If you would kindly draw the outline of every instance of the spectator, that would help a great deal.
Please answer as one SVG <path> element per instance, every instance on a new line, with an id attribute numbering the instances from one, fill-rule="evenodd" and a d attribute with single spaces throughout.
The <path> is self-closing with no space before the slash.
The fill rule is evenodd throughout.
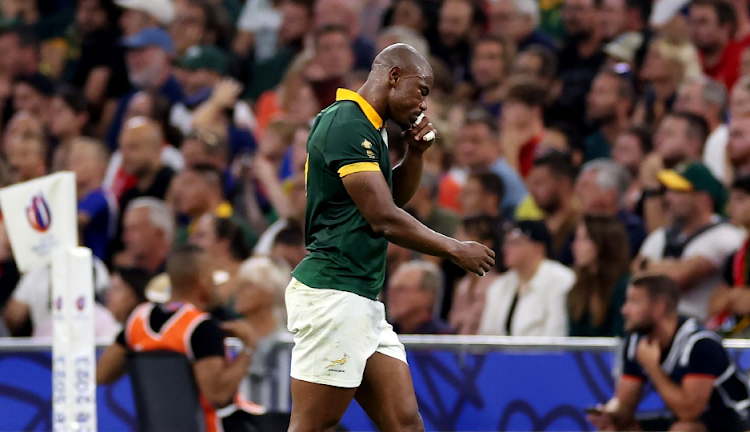
<path id="1" fill-rule="evenodd" d="M 109 289 L 107 295 L 106 307 L 110 311 L 117 322 L 124 326 L 128 318 L 134 309 L 139 305 L 146 302 L 145 289 L 151 278 L 151 274 L 142 268 L 132 267 L 124 267 L 116 269 L 112 275 Z"/>
<path id="2" fill-rule="evenodd" d="M 440 269 L 433 264 L 425 261 L 411 261 L 401 265 L 395 273 L 389 279 L 386 304 L 388 319 L 398 334 L 450 334 L 455 332 L 448 325 L 437 317 L 440 307 L 439 301 L 442 297 L 441 293 L 443 284 Z"/>
<path id="3" fill-rule="evenodd" d="M 626 331 L 631 332 L 622 351 L 623 372 L 615 391 L 615 397 L 605 406 L 598 406 L 598 412 L 589 415 L 589 419 L 598 430 L 620 430 L 641 429 L 645 430 L 732 431 L 747 431 L 747 408 L 737 402 L 749 399 L 744 376 L 738 370 L 729 354 L 722 346 L 721 338 L 703 328 L 695 318 L 685 319 L 678 316 L 679 285 L 665 276 L 648 276 L 633 280 L 628 288 L 626 300 L 622 310 Z M 650 382 L 665 403 L 668 413 L 666 417 L 636 421 L 635 412 L 641 400 L 643 387 Z"/>
<path id="4" fill-rule="evenodd" d="M 58 140 L 52 155 L 51 171 L 55 172 L 68 169 L 67 163 L 72 143 L 78 138 L 82 136 L 87 129 L 89 121 L 89 104 L 80 92 L 71 87 L 66 87 L 57 91 L 51 102 L 51 109 L 54 114 L 50 119 L 49 130 L 51 136 Z"/>
<path id="5" fill-rule="evenodd" d="M 586 215 L 577 229 L 573 249 L 576 280 L 568 295 L 569 335 L 575 337 L 614 337 L 623 335 L 623 319 L 620 311 L 625 301 L 625 294 L 629 278 L 630 250 L 624 246 L 628 241 L 626 232 L 618 219 L 610 216 L 596 216 Z"/>
<path id="6" fill-rule="evenodd" d="M 276 263 L 267 257 L 253 257 L 242 262 L 238 272 L 239 282 L 236 299 L 236 309 L 248 323 L 260 341 L 277 333 L 286 333 L 286 325 L 287 317 L 284 300 L 285 289 L 291 277 L 289 269 Z"/>
<path id="7" fill-rule="evenodd" d="M 408 211 L 426 226 L 431 229 L 446 236 L 452 236 L 460 221 L 457 215 L 449 210 L 444 209 L 440 207 L 437 200 L 438 196 L 439 180 L 438 176 L 429 172 L 423 172 L 419 186 L 411 199 L 405 208 Z M 495 202 L 498 206 L 500 202 Z"/>
<path id="8" fill-rule="evenodd" d="M 478 91 L 477 99 L 484 109 L 488 111 L 494 118 L 499 118 L 505 91 L 504 86 L 512 65 L 515 50 L 508 38 L 500 36 L 485 36 L 477 41 L 474 45 L 471 61 L 471 72 Z"/>
<path id="9" fill-rule="evenodd" d="M 567 326 L 566 298 L 575 280 L 575 275 L 573 271 L 557 262 L 547 259 L 551 243 L 550 233 L 542 221 L 520 221 L 507 232 L 503 244 L 503 254 L 504 264 L 509 270 L 502 275 L 487 288 L 485 308 L 479 328 L 479 334 L 517 336 L 568 336 Z"/>
<path id="10" fill-rule="evenodd" d="M 431 11 L 433 5 L 426 4 L 417 0 L 397 0 L 390 2 L 392 6 L 386 10 L 382 19 L 383 27 L 402 27 L 407 28 L 420 35 L 425 35 L 433 31 L 434 21 L 434 17 Z M 380 46 L 375 50 L 379 51 Z M 423 52 L 418 50 L 421 54 Z"/>
<path id="11" fill-rule="evenodd" d="M 152 197 L 142 197 L 131 201 L 125 211 L 122 219 L 124 248 L 114 259 L 114 264 L 118 266 L 130 266 L 141 267 L 153 274 L 163 273 L 168 254 L 174 240 L 174 218 L 169 208 L 161 201 Z"/>
<path id="12" fill-rule="evenodd" d="M 0 32 L 0 51 L 4 53 L 0 60 L 0 71 L 4 75 L 4 79 L 11 83 L 21 76 L 33 74 L 39 72 L 39 45 L 36 37 L 33 28 L 26 26 L 6 26 Z"/>
<path id="13" fill-rule="evenodd" d="M 175 17 L 175 10 L 173 2 L 168 0 L 115 0 L 115 3 L 123 9 L 119 22 L 119 25 L 126 37 L 134 35 L 145 29 L 161 26 L 169 26 L 173 21 Z"/>
<path id="14" fill-rule="evenodd" d="M 580 220 L 580 210 L 574 204 L 574 185 L 577 173 L 568 156 L 560 152 L 552 151 L 539 157 L 534 162 L 534 167 L 529 176 L 529 191 L 533 201 L 544 214 L 544 221 L 551 236 L 550 252 L 549 256 L 566 265 L 572 264 L 572 257 L 570 247 L 577 226 Z M 519 208 L 516 219 L 523 219 L 523 208 Z"/>
<path id="15" fill-rule="evenodd" d="M 520 52 L 533 45 L 540 45 L 554 52 L 557 48 L 555 41 L 539 28 L 540 20 L 540 13 L 538 1 L 532 0 L 499 0 L 499 1 L 488 2 L 489 34 L 504 36 L 514 41 L 518 52 Z"/>
<path id="16" fill-rule="evenodd" d="M 47 126 L 51 118 L 50 105 L 50 100 L 54 94 L 54 85 L 51 80 L 39 73 L 21 76 L 16 81 L 13 87 L 13 107 L 15 111 L 26 111 Z"/>
<path id="17" fill-rule="evenodd" d="M 230 219 L 209 214 L 204 214 L 194 223 L 194 230 L 190 236 L 190 243 L 198 245 L 208 253 L 214 281 L 217 287 L 217 292 L 220 303 L 231 308 L 238 286 L 238 272 L 243 261 L 249 257 L 250 249 L 247 243 L 241 226 Z"/>
<path id="18" fill-rule="evenodd" d="M 727 155 L 732 171 L 737 178 L 750 174 L 750 117 L 738 117 L 732 119 L 729 125 L 729 140 L 727 148 Z"/>
<path id="19" fill-rule="evenodd" d="M 568 115 L 564 118 L 557 119 L 567 121 L 578 126 L 583 126 L 583 117 L 581 113 L 585 112 L 585 99 L 592 82 L 604 63 L 606 57 L 602 50 L 602 36 L 600 27 L 597 21 L 597 14 L 594 0 L 564 0 L 561 17 L 569 36 L 560 54 L 558 74 L 562 82 L 562 93 L 557 100 L 562 112 Z"/>
<path id="20" fill-rule="evenodd" d="M 229 42 L 231 38 L 229 34 L 229 18 L 221 6 L 209 0 L 187 0 L 175 6 L 175 17 L 169 28 L 170 34 L 174 43 L 175 52 L 179 56 L 184 55 L 190 47 L 198 45 L 217 45 L 222 48 L 228 48 Z"/>
<path id="21" fill-rule="evenodd" d="M 734 34 L 736 29 L 737 19 L 733 6 L 728 2 L 721 0 L 696 0 L 691 3 L 689 11 L 690 28 L 692 41 L 700 53 L 704 73 L 720 83 L 730 90 L 739 77 L 739 67 L 742 47 L 734 39 Z"/>
<path id="22" fill-rule="evenodd" d="M 543 139 L 545 131 L 544 116 L 544 109 L 548 100 L 548 90 L 540 82 L 522 78 L 509 81 L 506 91 L 500 123 L 500 140 L 504 158 L 510 166 L 520 173 L 523 178 L 528 177 L 532 167 L 537 148 Z"/>
<path id="23" fill-rule="evenodd" d="M 4 151 L 14 179 L 14 183 L 23 182 L 44 176 L 47 172 L 47 162 L 48 148 L 46 140 L 43 135 L 32 134 L 13 139 L 5 142 Z"/>
<path id="24" fill-rule="evenodd" d="M 315 26 L 319 29 L 329 25 L 344 26 L 348 31 L 350 42 L 354 56 L 354 69 L 361 70 L 369 70 L 376 53 L 372 42 L 362 35 L 360 16 L 361 7 L 357 3 L 346 0 L 316 0 L 314 7 Z"/>
<path id="25" fill-rule="evenodd" d="M 634 91 L 633 86 L 629 79 L 613 69 L 606 69 L 597 75 L 587 96 L 587 118 L 598 126 L 597 131 L 587 137 L 585 143 L 584 161 L 589 161 L 599 158 L 610 158 L 613 145 L 619 133 L 627 127 L 629 122 L 629 115 L 632 109 L 634 101 Z"/>
<path id="26" fill-rule="evenodd" d="M 719 284 L 721 277 L 721 268 L 727 257 L 740 247 L 744 235 L 736 228 L 725 222 L 718 216 L 723 210 L 726 200 L 726 191 L 705 166 L 697 162 L 682 165 L 676 170 L 660 171 L 659 179 L 666 188 L 667 220 L 672 221 L 669 225 L 658 229 L 648 236 L 633 263 L 633 271 L 636 275 L 647 272 L 667 275 L 678 283 L 681 291 L 678 313 L 704 320 L 707 316 L 709 300 L 715 287 Z"/>
<path id="27" fill-rule="evenodd" d="M 626 239 L 629 244 L 629 250 L 632 254 L 631 258 L 635 256 L 646 236 L 646 229 L 642 219 L 623 207 L 631 180 L 627 171 L 622 167 L 610 161 L 599 159 L 587 163 L 583 166 L 577 180 L 576 187 L 576 195 L 581 205 L 583 215 L 594 215 L 612 217 L 616 218 L 626 230 Z"/>
<path id="28" fill-rule="evenodd" d="M 391 25 L 378 33 L 378 37 L 376 43 L 376 50 L 379 52 L 391 45 L 397 43 L 405 43 L 411 46 L 426 58 L 430 58 L 430 50 L 428 42 L 422 34 L 410 27 L 401 25 Z M 411 0 L 398 1 L 397 6 L 403 4 L 411 4 Z"/>
<path id="29" fill-rule="evenodd" d="M 627 10 L 626 0 L 602 0 L 598 6 L 598 19 L 604 41 L 611 42 L 624 33 L 626 28 L 626 21 L 628 17 Z"/>
<path id="30" fill-rule="evenodd" d="M 728 138 L 728 129 L 724 121 L 728 100 L 727 93 L 722 83 L 705 78 L 687 80 L 680 88 L 675 103 L 675 110 L 691 113 L 700 116 L 705 120 L 710 131 L 703 150 L 703 162 L 720 181 L 724 182 L 726 178 L 726 149 Z"/>
<path id="31" fill-rule="evenodd" d="M 306 244 L 305 243 L 304 232 L 301 226 L 292 222 L 288 224 L 276 234 L 269 256 L 273 260 L 278 263 L 283 264 L 291 268 L 295 268 L 304 258 L 307 254 Z"/>
<path id="32" fill-rule="evenodd" d="M 732 119 L 734 118 L 750 116 L 750 78 L 743 75 L 736 84 L 732 90 L 729 103 L 729 118 Z"/>
<path id="33" fill-rule="evenodd" d="M 320 105 L 327 106 L 336 101 L 336 89 L 345 86 L 344 79 L 352 72 L 355 58 L 347 26 L 331 24 L 315 30 L 314 36 L 315 54 L 306 68 L 305 76 L 313 88 Z"/>
<path id="34" fill-rule="evenodd" d="M 72 141 L 66 165 L 76 176 L 76 186 L 78 202 L 78 226 L 83 246 L 90 248 L 95 256 L 105 261 L 108 257 L 108 247 L 116 233 L 117 226 L 118 208 L 116 198 L 109 190 L 102 188 L 103 181 L 109 154 L 104 144 L 94 139 L 82 137 Z"/>
<path id="35" fill-rule="evenodd" d="M 171 60 L 175 53 L 174 43 L 167 32 L 159 28 L 149 28 L 122 40 L 122 44 L 126 49 L 126 64 L 129 78 L 135 89 L 125 94 L 119 99 L 114 117 L 111 122 L 107 135 L 107 141 L 111 148 L 115 148 L 124 120 L 126 110 L 131 100 L 139 90 L 151 90 L 163 95 L 172 103 L 180 102 L 184 96 L 182 88 L 172 72 L 171 65 Z"/>
<path id="36" fill-rule="evenodd" d="M 270 256 L 273 250 L 273 245 L 276 244 L 276 238 L 282 230 L 292 225 L 296 225 L 300 227 L 304 227 L 306 221 L 305 217 L 306 203 L 307 202 L 305 180 L 304 174 L 295 176 L 290 182 L 286 195 L 289 204 L 286 213 L 280 215 L 279 220 L 268 226 L 260 237 L 253 251 L 253 255 Z"/>
<path id="37" fill-rule="evenodd" d="M 558 92 L 552 88 L 556 83 L 557 60 L 554 51 L 540 45 L 532 45 L 523 51 L 517 53 L 511 72 L 511 77 L 525 77 L 528 79 L 536 80 L 549 89 L 552 95 Z"/>
<path id="38" fill-rule="evenodd" d="M 486 171 L 484 172 L 474 172 L 470 173 L 462 190 L 459 197 L 463 215 L 467 217 L 478 215 L 486 215 L 494 218 L 498 222 L 505 218 L 512 219 L 512 215 L 507 215 L 503 214 L 501 206 L 503 199 L 505 187 L 501 178 L 492 172 Z"/>
<path id="39" fill-rule="evenodd" d="M 463 127 L 457 137 L 456 150 L 456 164 L 462 170 L 455 170 L 442 180 L 439 190 L 439 201 L 442 206 L 460 210 L 458 203 L 459 192 L 462 188 L 467 171 L 491 171 L 502 179 L 504 186 L 504 192 L 502 204 L 503 213 L 512 214 L 527 192 L 523 181 L 516 171 L 510 167 L 509 162 L 503 157 L 498 139 L 499 131 L 497 123 L 488 113 L 480 110 L 467 112 Z"/>
<path id="40" fill-rule="evenodd" d="M 457 334 L 471 335 L 478 334 L 479 326 L 481 322 L 485 308 L 487 289 L 496 281 L 500 274 L 502 266 L 497 264 L 483 277 L 469 273 L 462 277 L 456 284 L 450 307 L 449 320 L 450 325 L 455 329 Z M 500 256 L 502 240 L 498 218 L 482 214 L 476 214 L 463 219 L 456 238 L 462 241 L 476 241 L 481 243 L 496 252 L 496 256 Z"/>
<path id="41" fill-rule="evenodd" d="M 438 24 L 439 39 L 431 45 L 431 52 L 449 67 L 454 84 L 468 83 L 472 82 L 470 71 L 470 60 L 472 43 L 476 37 L 477 25 L 479 18 L 479 12 L 470 0 L 446 0 L 441 5 Z"/>
<path id="42" fill-rule="evenodd" d="M 250 431 L 263 426 L 261 414 L 265 410 L 259 406 L 243 400 L 236 391 L 252 360 L 252 353 L 257 344 L 257 337 L 246 321 L 237 321 L 219 324 L 203 311 L 212 289 L 206 254 L 195 246 L 186 246 L 172 253 L 168 265 L 168 271 L 172 286 L 171 301 L 165 305 L 147 303 L 136 308 L 127 326 L 117 337 L 116 341 L 105 350 L 97 363 L 97 384 L 113 383 L 125 373 L 126 354 L 131 351 L 175 350 L 175 344 L 180 347 L 177 352 L 186 355 L 193 366 L 196 382 L 201 396 L 206 402 L 202 407 L 208 422 L 220 421 L 224 430 Z M 237 357 L 231 361 L 225 358 L 224 332 L 239 338 L 245 346 Z M 226 416 L 217 416 L 217 410 L 228 407 L 231 414 Z M 183 325 L 164 325 L 175 321 Z"/>
<path id="43" fill-rule="evenodd" d="M 249 57 L 257 63 L 270 58 L 276 53 L 278 41 L 278 33 L 282 18 L 278 6 L 280 2 L 272 0 L 252 0 L 246 2 L 237 21 L 237 34 L 233 43 L 233 52 L 240 57 Z"/>

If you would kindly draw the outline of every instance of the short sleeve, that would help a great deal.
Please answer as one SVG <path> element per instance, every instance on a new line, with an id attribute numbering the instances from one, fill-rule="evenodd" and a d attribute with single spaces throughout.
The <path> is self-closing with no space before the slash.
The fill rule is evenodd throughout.
<path id="1" fill-rule="evenodd" d="M 642 245 L 639 251 L 639 254 L 649 259 L 658 260 L 662 258 L 666 239 L 664 228 L 659 228 L 647 236 Z"/>
<path id="2" fill-rule="evenodd" d="M 683 258 L 702 257 L 710 261 L 717 269 L 722 267 L 727 256 L 735 252 L 740 248 L 745 237 L 741 231 L 728 224 L 723 223 L 698 236 L 686 246 L 683 256 Z"/>
<path id="3" fill-rule="evenodd" d="M 380 171 L 379 162 L 382 149 L 377 134 L 371 125 L 361 120 L 353 120 L 342 123 L 333 122 L 328 131 L 327 140 L 322 151 L 326 164 L 341 177 L 358 172 L 369 171 Z"/>
<path id="4" fill-rule="evenodd" d="M 209 319 L 200 323 L 195 329 L 191 337 L 191 346 L 195 362 L 204 358 L 215 356 L 224 357 L 225 353 L 224 342 L 224 333 L 214 320 Z"/>
<path id="5" fill-rule="evenodd" d="M 623 379 L 633 379 L 641 381 L 645 381 L 646 377 L 645 373 L 639 363 L 637 362 L 635 353 L 639 340 L 636 334 L 627 335 L 625 346 L 623 350 L 623 374 L 622 372 Z"/>
<path id="6" fill-rule="evenodd" d="M 686 377 L 692 375 L 696 376 L 713 377 L 715 378 L 719 376 L 726 370 L 729 365 L 729 360 L 727 355 L 720 343 L 713 339 L 709 338 L 704 338 L 695 343 L 691 352 L 688 365 L 686 369 Z"/>

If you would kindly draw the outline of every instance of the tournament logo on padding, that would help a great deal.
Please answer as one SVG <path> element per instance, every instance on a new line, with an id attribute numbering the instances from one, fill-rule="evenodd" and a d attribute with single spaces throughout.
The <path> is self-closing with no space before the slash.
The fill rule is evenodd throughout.
<path id="1" fill-rule="evenodd" d="M 45 232 L 51 227 L 52 215 L 49 206 L 43 195 L 40 193 L 33 197 L 30 205 L 26 209 L 27 218 L 30 225 L 33 229 L 39 232 Z"/>

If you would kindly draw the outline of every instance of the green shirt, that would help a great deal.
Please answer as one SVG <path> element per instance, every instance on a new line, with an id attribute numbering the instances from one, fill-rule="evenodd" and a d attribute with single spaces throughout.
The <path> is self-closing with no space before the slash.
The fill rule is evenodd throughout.
<path id="1" fill-rule="evenodd" d="M 306 243 L 309 253 L 292 273 L 295 278 L 309 287 L 347 291 L 375 300 L 384 283 L 387 245 L 388 241 L 373 231 L 345 189 L 342 178 L 353 173 L 367 171 L 381 172 L 392 189 L 391 163 L 381 118 L 368 102 L 358 94 L 348 90 L 338 89 L 336 102 L 321 112 L 315 120 L 307 144 L 308 157 L 305 170 L 307 194 L 306 221 Z"/>
<path id="2" fill-rule="evenodd" d="M 624 335 L 624 322 L 621 309 L 625 301 L 627 287 L 630 279 L 630 275 L 625 273 L 616 283 L 612 296 L 606 319 L 600 326 L 595 326 L 592 321 L 592 317 L 590 311 L 586 311 L 580 322 L 569 317 L 569 336 L 574 337 L 620 337 Z"/>

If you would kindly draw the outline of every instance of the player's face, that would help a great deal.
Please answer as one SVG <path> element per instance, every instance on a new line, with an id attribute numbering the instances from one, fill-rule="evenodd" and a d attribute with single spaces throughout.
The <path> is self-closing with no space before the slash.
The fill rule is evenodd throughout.
<path id="1" fill-rule="evenodd" d="M 427 109 L 427 104 L 426 99 L 433 84 L 433 78 L 431 69 L 417 68 L 403 69 L 397 68 L 393 68 L 391 72 L 390 79 L 391 86 L 388 101 L 390 115 L 391 119 L 399 125 L 404 130 L 409 129 L 415 122 L 419 115 Z"/>
<path id="2" fill-rule="evenodd" d="M 627 288 L 626 300 L 621 310 L 624 320 L 624 327 L 627 332 L 634 332 L 642 334 L 648 334 L 652 332 L 655 327 L 655 320 L 653 316 L 653 302 L 649 297 L 647 292 L 642 288 L 632 285 Z"/>

